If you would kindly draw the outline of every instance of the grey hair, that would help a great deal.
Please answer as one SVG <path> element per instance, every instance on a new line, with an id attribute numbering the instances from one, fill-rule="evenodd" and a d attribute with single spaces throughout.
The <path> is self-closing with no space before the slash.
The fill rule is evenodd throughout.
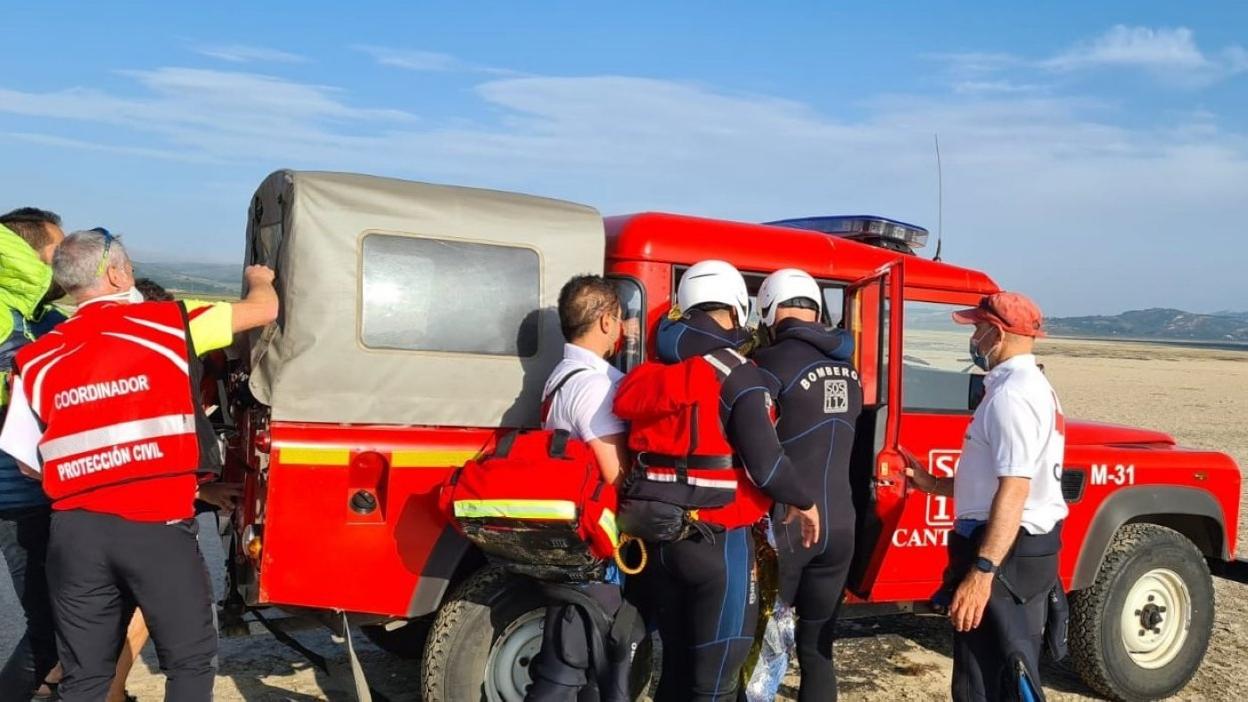
<path id="1" fill-rule="evenodd" d="M 77 231 L 66 236 L 54 253 L 52 265 L 55 282 L 67 293 L 74 296 L 96 287 L 107 272 L 100 270 L 100 263 L 104 255 L 106 236 L 98 231 Z M 114 235 L 109 251 L 108 267 L 123 267 L 131 261 L 119 237 Z"/>

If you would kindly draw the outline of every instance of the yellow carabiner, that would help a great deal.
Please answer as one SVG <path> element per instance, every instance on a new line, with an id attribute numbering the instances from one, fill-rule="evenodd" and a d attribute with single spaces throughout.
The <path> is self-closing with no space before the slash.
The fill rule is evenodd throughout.
<path id="1" fill-rule="evenodd" d="M 614 552 L 614 560 L 621 572 L 630 576 L 636 575 L 643 571 L 648 563 L 648 554 L 645 545 L 643 541 L 627 534 L 622 534 L 618 542 Z M 630 567 L 624 560 L 622 553 L 623 547 L 631 542 L 637 542 L 640 554 L 640 559 L 638 564 L 634 567 Z"/>

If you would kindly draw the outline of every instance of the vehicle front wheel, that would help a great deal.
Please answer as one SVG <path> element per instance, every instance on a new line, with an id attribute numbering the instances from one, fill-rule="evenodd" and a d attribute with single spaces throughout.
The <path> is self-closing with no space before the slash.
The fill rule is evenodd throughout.
<path id="1" fill-rule="evenodd" d="M 1092 587 L 1071 594 L 1070 646 L 1074 665 L 1086 683 L 1109 698 L 1131 702 L 1160 699 L 1177 693 L 1192 679 L 1201 664 L 1211 636 L 1214 599 L 1212 579 L 1203 555 L 1189 539 L 1173 529 L 1151 524 L 1129 524 L 1116 532 Z"/>

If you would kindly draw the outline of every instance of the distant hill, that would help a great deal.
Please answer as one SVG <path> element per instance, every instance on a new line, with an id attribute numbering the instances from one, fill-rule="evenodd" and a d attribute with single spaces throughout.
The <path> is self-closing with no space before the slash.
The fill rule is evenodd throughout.
<path id="1" fill-rule="evenodd" d="M 135 276 L 150 278 L 171 292 L 219 296 L 239 296 L 241 289 L 242 270 L 239 266 L 231 264 L 201 263 L 169 263 L 135 262 Z"/>
<path id="2" fill-rule="evenodd" d="M 1228 312 L 1212 314 L 1198 314 L 1175 309 L 1154 308 L 1145 310 L 1128 311 L 1118 315 L 1056 318 L 1046 320 L 1046 330 L 1055 335 L 1115 338 L 1232 342 L 1248 342 L 1248 312 Z"/>

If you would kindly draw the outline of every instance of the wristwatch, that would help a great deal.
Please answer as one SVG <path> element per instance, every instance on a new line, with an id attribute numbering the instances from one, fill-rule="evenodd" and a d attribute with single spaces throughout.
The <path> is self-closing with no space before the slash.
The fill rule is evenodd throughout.
<path id="1" fill-rule="evenodd" d="M 976 559 L 974 563 L 975 569 L 986 574 L 995 574 L 997 571 L 999 566 L 988 558 L 981 556 Z"/>

